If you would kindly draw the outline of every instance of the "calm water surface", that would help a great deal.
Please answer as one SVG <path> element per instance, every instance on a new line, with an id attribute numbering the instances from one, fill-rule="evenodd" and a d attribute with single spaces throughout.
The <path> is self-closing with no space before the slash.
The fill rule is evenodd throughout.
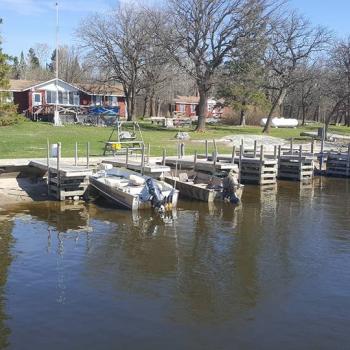
<path id="1" fill-rule="evenodd" d="M 82 205 L 54 203 L 34 203 L 0 211 L 0 348 L 19 349 L 298 349 L 350 349 L 350 181 L 338 179 L 316 179 L 312 187 L 290 182 L 279 183 L 278 188 L 262 191 L 257 187 L 246 187 L 242 206 L 233 210 L 230 206 L 181 201 L 177 212 L 162 220 L 148 213 L 136 214 L 108 207 L 105 203 Z"/>

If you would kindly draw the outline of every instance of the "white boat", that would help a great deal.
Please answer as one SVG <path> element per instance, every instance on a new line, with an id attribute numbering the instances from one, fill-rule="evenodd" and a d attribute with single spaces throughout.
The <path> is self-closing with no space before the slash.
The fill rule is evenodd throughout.
<path id="1" fill-rule="evenodd" d="M 100 170 L 90 177 L 90 185 L 94 188 L 104 197 L 119 205 L 132 210 L 153 208 L 160 212 L 168 211 L 177 206 L 178 197 L 179 191 L 175 189 L 170 185 L 162 181 L 159 181 L 147 176 L 142 176 L 135 172 L 122 168 L 109 168 L 111 169 Z"/>
<path id="2" fill-rule="evenodd" d="M 271 127 L 278 128 L 296 128 L 298 125 L 298 121 L 297 119 L 287 118 L 279 118 L 275 117 L 271 119 Z M 265 126 L 267 121 L 267 118 L 262 118 L 260 124 L 261 126 Z"/>
<path id="3" fill-rule="evenodd" d="M 164 180 L 179 190 L 181 195 L 201 201 L 210 202 L 219 201 L 230 202 L 236 204 L 240 203 L 243 191 L 244 185 L 236 183 L 233 190 L 229 193 L 225 193 L 224 184 L 224 178 L 200 172 L 192 171 L 194 172 L 181 173 L 177 176 L 168 175 L 164 177 Z"/>

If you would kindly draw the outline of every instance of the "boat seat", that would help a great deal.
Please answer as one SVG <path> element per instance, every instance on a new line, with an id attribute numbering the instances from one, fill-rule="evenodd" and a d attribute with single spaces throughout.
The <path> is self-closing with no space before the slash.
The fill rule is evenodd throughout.
<path id="1" fill-rule="evenodd" d="M 186 173 L 179 173 L 179 181 L 184 182 L 188 181 L 188 174 Z"/>

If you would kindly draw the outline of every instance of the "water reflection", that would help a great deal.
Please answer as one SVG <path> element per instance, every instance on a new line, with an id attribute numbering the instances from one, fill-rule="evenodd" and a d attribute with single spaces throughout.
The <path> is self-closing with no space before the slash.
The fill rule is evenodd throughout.
<path id="1" fill-rule="evenodd" d="M 14 242 L 12 236 L 12 232 L 14 223 L 9 218 L 7 215 L 2 215 L 0 212 L 0 349 L 5 348 L 8 344 L 8 338 L 11 332 L 10 328 L 7 326 L 6 321 L 10 316 L 6 314 L 6 296 L 5 291 L 6 285 L 8 278 L 8 271 L 10 266 L 13 259 L 11 252 L 11 247 Z"/>
<path id="2" fill-rule="evenodd" d="M 263 342 L 268 349 L 285 342 L 294 346 L 307 344 L 311 348 L 310 337 L 306 335 L 298 342 L 289 332 L 303 333 L 304 326 L 313 334 L 316 330 L 321 344 L 331 338 L 327 326 L 318 320 L 325 318 L 341 319 L 339 303 L 344 307 L 348 306 L 349 275 L 345 267 L 350 263 L 350 199 L 348 182 L 330 180 L 320 185 L 316 178 L 315 183 L 307 185 L 290 182 L 282 182 L 272 188 L 246 187 L 241 206 L 236 207 L 222 203 L 203 203 L 181 200 L 178 209 L 163 218 L 149 211 L 132 213 L 105 205 L 45 203 L 28 205 L 14 209 L 8 213 L 14 217 L 7 229 L 16 239 L 14 246 L 10 239 L 3 248 L 0 240 L 0 249 L 7 251 L 7 265 L 12 261 L 13 248 L 16 253 L 16 264 L 11 266 L 11 279 L 18 284 L 9 284 L 6 296 L 11 311 L 15 309 L 14 295 L 20 294 L 26 302 L 22 315 L 31 316 L 35 326 L 42 327 L 64 347 L 68 345 L 79 349 L 83 341 L 78 332 L 89 333 L 87 338 L 104 349 L 116 342 L 126 348 L 141 347 L 147 337 L 157 337 L 162 347 L 183 348 L 176 341 L 187 338 L 193 345 L 200 338 L 202 342 L 192 348 L 215 348 L 217 337 L 221 339 L 225 348 L 231 347 L 234 339 L 240 339 L 242 348 L 258 348 Z M 39 268 L 43 271 L 45 282 L 24 293 L 19 287 L 31 279 L 31 274 Z M 18 335 L 24 322 L 16 316 L 9 324 L 13 334 L 10 338 L 13 344 L 22 344 Z M 66 322 L 53 318 L 47 326 L 47 318 L 52 314 L 61 316 Z M 259 342 L 249 335 L 265 333 Z M 0 318 L 5 320 L 6 314 L 2 315 L 4 299 L 1 300 Z M 335 322 L 340 330 L 349 322 Z M 104 347 L 100 344 L 102 335 L 108 340 Z M 344 330 L 337 339 L 344 339 L 348 336 Z M 4 328 L 0 330 L 2 337 L 9 337 Z M 44 300 L 43 295 L 54 296 L 48 301 Z M 100 328 L 95 332 L 97 317 Z M 28 232 L 23 235 L 23 227 L 28 227 Z M 25 266 L 26 274 L 19 272 Z M 144 338 L 135 336 L 142 333 Z"/>

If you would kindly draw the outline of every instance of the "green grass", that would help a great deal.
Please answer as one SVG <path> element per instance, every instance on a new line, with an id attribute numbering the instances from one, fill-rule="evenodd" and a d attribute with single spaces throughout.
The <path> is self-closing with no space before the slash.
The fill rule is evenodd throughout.
<path id="1" fill-rule="evenodd" d="M 102 155 L 105 140 L 106 142 L 111 134 L 112 128 L 85 126 L 69 125 L 62 127 L 55 127 L 47 123 L 25 121 L 13 126 L 0 127 L 0 158 L 25 158 L 46 157 L 46 150 L 47 138 L 51 143 L 62 142 L 62 156 L 73 156 L 75 142 L 77 141 L 79 145 L 79 155 L 84 156 L 86 148 L 86 142 L 90 142 L 91 155 Z M 204 143 L 199 140 L 219 138 L 229 135 L 238 134 L 244 136 L 246 134 L 261 134 L 261 127 L 242 127 L 222 125 L 212 126 L 208 126 L 207 131 L 203 133 L 197 133 L 187 128 L 175 130 L 170 130 L 159 127 L 146 122 L 140 123 L 145 143 L 151 143 L 151 155 L 161 155 L 163 147 L 166 147 L 168 156 L 176 153 L 176 143 L 175 134 L 179 131 L 186 131 L 190 133 L 191 141 L 186 142 L 186 152 L 192 152 L 197 149 L 200 152 L 204 152 Z M 294 138 L 298 140 L 305 139 L 299 136 L 302 131 L 316 130 L 317 125 L 291 129 L 272 129 L 269 135 L 287 139 Z M 331 127 L 329 131 L 350 135 L 350 128 L 338 127 Z M 230 152 L 230 149 L 223 145 L 219 145 L 219 152 Z"/>

